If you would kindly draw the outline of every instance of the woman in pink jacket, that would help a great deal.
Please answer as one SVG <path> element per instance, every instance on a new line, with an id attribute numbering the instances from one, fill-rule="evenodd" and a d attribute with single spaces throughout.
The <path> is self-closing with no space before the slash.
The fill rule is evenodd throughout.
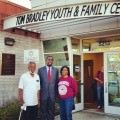
<path id="1" fill-rule="evenodd" d="M 69 67 L 65 66 L 64 65 L 61 69 L 60 74 L 61 72 L 61 77 L 59 78 L 58 87 L 58 91 L 60 102 L 60 116 L 61 120 L 72 120 L 72 111 L 74 104 L 74 98 L 76 95 L 78 91 L 77 84 L 76 80 L 72 79 L 74 78 L 70 76 L 70 72 Z"/>

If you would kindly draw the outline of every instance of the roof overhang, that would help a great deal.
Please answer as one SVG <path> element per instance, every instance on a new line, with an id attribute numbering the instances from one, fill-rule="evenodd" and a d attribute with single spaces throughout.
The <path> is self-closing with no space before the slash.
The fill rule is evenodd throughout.
<path id="1" fill-rule="evenodd" d="M 101 1 L 102 2 L 91 3 L 87 3 L 71 5 L 64 6 L 60 7 L 36 10 L 32 10 L 19 14 L 15 16 L 12 16 L 5 18 L 4 23 L 4 30 L 6 30 L 12 28 L 17 28 L 24 29 L 26 30 L 35 32 L 40 33 L 40 28 L 41 24 L 48 24 L 55 23 L 59 21 L 66 22 L 66 20 L 78 18 L 100 17 L 101 16 L 111 16 L 115 15 L 116 16 L 120 15 L 120 1 L 103 2 Z"/>

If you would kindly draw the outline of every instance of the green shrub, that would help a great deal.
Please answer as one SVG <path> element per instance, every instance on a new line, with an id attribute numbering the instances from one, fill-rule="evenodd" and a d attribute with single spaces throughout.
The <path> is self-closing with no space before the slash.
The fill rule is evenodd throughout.
<path id="1" fill-rule="evenodd" d="M 19 115 L 20 108 L 17 100 L 15 100 L 15 101 L 4 106 L 0 108 L 0 120 L 17 120 Z"/>

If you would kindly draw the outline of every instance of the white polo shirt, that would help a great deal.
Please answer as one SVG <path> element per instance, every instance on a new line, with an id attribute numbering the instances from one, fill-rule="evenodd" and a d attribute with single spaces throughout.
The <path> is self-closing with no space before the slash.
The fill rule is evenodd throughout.
<path id="1" fill-rule="evenodd" d="M 25 73 L 21 76 L 21 78 L 20 79 L 18 88 L 23 89 L 23 99 L 26 106 L 33 106 L 38 104 L 38 100 L 37 95 L 38 90 L 40 90 L 40 81 L 39 76 L 35 73 L 34 77 L 31 76 L 29 72 Z"/>

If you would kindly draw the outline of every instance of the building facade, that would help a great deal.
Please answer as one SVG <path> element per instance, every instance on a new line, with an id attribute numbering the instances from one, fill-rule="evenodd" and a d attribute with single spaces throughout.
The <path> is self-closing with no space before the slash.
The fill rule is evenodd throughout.
<path id="1" fill-rule="evenodd" d="M 0 106 L 1 106 L 13 100 L 17 99 L 17 92 L 18 82 L 21 74 L 27 71 L 27 66 L 26 62 L 24 65 L 24 51 L 27 50 L 35 49 L 39 50 L 39 51 L 40 56 L 42 51 L 41 44 L 41 43 L 38 38 L 39 37 L 36 33 L 24 31 L 25 30 L 15 29 L 7 30 L 3 30 L 3 20 L 5 17 L 27 11 L 29 9 L 27 9 L 4 0 L 5 1 L 1 0 L 3 1 L 0 1 L 0 39 Z M 15 41 L 14 45 L 12 46 L 8 44 L 7 46 L 5 43 L 5 39 L 7 38 L 14 39 Z M 11 61 L 10 63 L 9 56 L 11 60 L 12 59 L 11 57 L 13 54 L 15 58 L 14 63 L 15 61 L 15 66 L 8 66 L 9 63 L 6 65 L 6 59 L 11 65 L 12 63 Z M 15 73 L 9 73 L 12 69 L 6 69 L 5 71 L 5 65 L 7 68 L 10 67 L 15 67 Z M 41 62 L 37 64 L 37 66 L 38 68 L 40 64 L 42 65 L 43 63 L 41 58 Z M 7 55 L 7 58 L 4 59 L 4 56 Z"/>
<path id="2" fill-rule="evenodd" d="M 98 70 L 100 70 L 101 66 L 104 66 L 104 111 L 102 112 L 113 114 L 119 114 L 120 108 L 120 82 L 119 78 L 120 74 L 120 46 L 120 4 L 119 0 L 113 1 L 115 0 L 88 0 L 84 1 L 74 0 L 61 0 L 57 1 L 51 0 L 32 0 L 32 11 L 29 11 L 4 19 L 4 30 L 13 29 L 19 29 L 36 33 L 40 35 L 39 41 L 36 41 L 39 48 L 40 54 L 40 59 L 39 66 L 41 66 L 41 63 L 45 64 L 45 58 L 47 55 L 51 55 L 54 57 L 55 61 L 54 65 L 59 69 L 64 65 L 68 65 L 70 68 L 71 75 L 73 75 L 77 81 L 79 86 L 79 93 L 75 99 L 76 107 L 75 111 L 86 109 L 96 109 L 96 100 L 94 91 L 96 91 L 92 89 L 92 81 L 96 74 Z M 32 46 L 33 50 L 37 46 Z M 32 48 L 30 45 L 28 49 Z M 22 64 L 25 62 L 21 62 Z"/>

